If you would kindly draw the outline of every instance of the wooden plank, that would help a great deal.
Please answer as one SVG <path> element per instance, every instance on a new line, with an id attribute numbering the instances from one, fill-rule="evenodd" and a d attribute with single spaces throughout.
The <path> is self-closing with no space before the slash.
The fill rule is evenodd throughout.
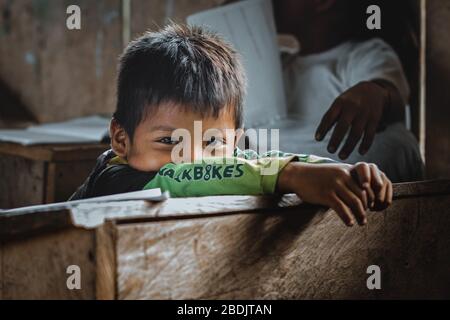
<path id="1" fill-rule="evenodd" d="M 445 178 L 450 177 L 450 128 L 449 124 L 450 118 L 450 110 L 447 105 L 450 105 L 450 91 L 447 84 L 450 82 L 450 33 L 446 32 L 450 27 L 450 2 L 445 0 L 426 1 L 427 9 L 427 27 L 427 43 L 426 61 L 427 65 L 426 74 L 427 83 L 426 96 L 426 164 L 427 176 L 430 178 Z"/>
<path id="2" fill-rule="evenodd" d="M 16 1 L 0 0 L 0 9 L 7 17 L 0 31 L 0 77 L 6 81 L 9 87 L 19 94 L 34 116 L 41 122 L 57 121 L 97 113 L 111 113 L 115 106 L 115 82 L 117 57 L 122 50 L 120 9 L 121 0 L 73 0 L 70 4 L 81 6 L 82 22 L 81 30 L 67 30 L 66 25 L 66 9 L 68 5 L 65 1 L 34 1 L 30 0 Z"/>
<path id="3" fill-rule="evenodd" d="M 110 147 L 104 144 L 80 145 L 26 146 L 8 143 L 0 143 L 0 170 L 4 175 L 0 182 L 0 208 L 5 209 L 48 203 L 66 201 L 81 184 L 91 171 L 98 156 Z"/>
<path id="4" fill-rule="evenodd" d="M 4 274 L 3 269 L 4 262 L 3 259 L 3 249 L 4 245 L 3 241 L 0 240 L 0 300 L 4 300 L 3 290 L 4 286 L 4 280 L 2 275 Z"/>
<path id="5" fill-rule="evenodd" d="M 42 234 L 49 233 L 73 227 L 70 210 L 56 210 L 58 211 L 44 212 L 38 212 L 31 214 L 8 215 L 0 212 L 0 241 L 7 241 L 24 239 Z"/>
<path id="6" fill-rule="evenodd" d="M 275 211 L 266 211 L 264 215 L 256 214 L 238 214 L 229 216 L 117 225 L 117 245 L 118 299 L 293 299 L 304 298 L 319 299 L 430 298 L 450 298 L 450 249 L 449 245 L 450 237 L 450 196 L 420 197 L 420 207 L 417 199 L 402 199 L 394 201 L 392 207 L 382 213 L 370 214 L 368 226 L 350 228 L 344 227 L 334 212 L 307 212 L 292 208 L 280 215 Z M 378 291 L 367 290 L 367 267 L 374 264 L 381 266 L 382 289 Z"/>
<path id="7" fill-rule="evenodd" d="M 0 171 L 2 174 L 0 181 L 0 208 L 5 209 L 32 205 L 37 204 L 41 204 L 45 195 L 44 184 L 45 178 L 44 171 L 45 163 L 41 161 L 32 161 L 27 159 L 4 155 L 0 155 Z"/>
<path id="8" fill-rule="evenodd" d="M 116 262 L 116 242 L 115 227 L 112 221 L 96 229 L 95 233 L 96 251 L 96 299 L 103 300 L 111 300 L 116 299 L 116 279 L 117 275 Z"/>
<path id="9" fill-rule="evenodd" d="M 412 197 L 421 197 L 430 196 L 443 195 L 450 194 L 450 180 L 433 180 L 412 182 L 400 183 L 394 184 L 394 199 L 398 199 Z"/>
<path id="10" fill-rule="evenodd" d="M 118 224 L 125 224 L 133 222 L 141 222 L 209 217 L 246 212 L 261 212 L 271 209 L 276 209 L 279 214 L 283 214 L 284 208 L 295 207 L 299 210 L 318 210 L 318 207 L 302 203 L 295 195 L 286 195 L 282 198 L 262 196 L 226 196 L 183 198 L 172 198 L 160 203 L 147 203 L 143 201 L 132 201 L 77 205 L 69 211 L 62 211 L 46 212 L 47 218 L 42 220 L 42 212 L 31 212 L 14 216 L 0 214 L 0 239 L 6 240 L 11 236 L 9 230 L 15 230 L 14 225 L 21 226 L 13 236 L 18 237 L 31 233 L 47 232 L 53 229 L 62 228 L 72 225 L 81 228 L 91 229 L 101 226 L 105 221 L 113 220 Z M 394 184 L 394 199 L 399 199 L 436 196 L 449 194 L 450 180 L 441 181 L 427 181 L 410 183 Z M 69 217 L 61 217 L 62 213 Z M 59 221 L 59 225 L 53 221 Z"/>
<path id="11" fill-rule="evenodd" d="M 54 196 L 56 188 L 55 183 L 56 185 L 56 167 L 55 163 L 49 163 L 47 162 L 45 166 L 45 176 L 44 189 L 45 191 L 43 204 L 54 203 L 55 201 L 55 196 Z"/>
<path id="12" fill-rule="evenodd" d="M 50 194 L 51 196 L 46 203 L 63 202 L 67 201 L 70 197 L 84 181 L 92 170 L 96 161 L 94 158 L 89 160 L 85 160 L 70 162 L 56 162 L 52 163 L 54 166 L 54 176 L 49 176 L 48 180 L 53 179 L 54 190 Z"/>
<path id="13" fill-rule="evenodd" d="M 43 161 L 65 161 L 88 160 L 96 159 L 99 155 L 111 147 L 107 144 L 99 144 L 95 143 L 91 144 L 70 144 L 42 145 L 26 146 L 14 143 L 5 143 L 3 141 L 0 145 L 0 157 L 2 154 L 19 156 L 28 159 Z"/>
<path id="14" fill-rule="evenodd" d="M 450 233 L 450 197 L 448 192 L 449 180 L 395 185 L 397 196 L 392 207 L 381 213 L 370 213 L 367 227 L 346 228 L 332 211 L 298 204 L 298 198 L 288 195 L 280 208 L 274 198 L 254 197 L 209 197 L 189 199 L 172 199 L 155 207 L 157 214 L 146 219 L 141 216 L 146 207 L 112 204 L 108 207 L 93 208 L 85 214 L 97 215 L 104 209 L 111 214 L 104 216 L 111 220 L 101 224 L 94 230 L 86 230 L 80 226 L 74 229 L 70 212 L 28 214 L 20 216 L 0 216 L 0 234 L 13 233 L 12 237 L 0 239 L 0 297 L 5 299 L 20 298 L 84 298 L 88 299 L 175 298 L 358 298 L 368 299 L 387 298 L 450 298 Z M 83 278 L 82 291 L 70 291 L 63 287 L 67 278 L 65 270 L 69 264 L 80 265 Z M 367 267 L 372 264 L 380 265 L 382 273 L 382 291 L 370 291 L 366 289 Z M 119 208 L 132 209 L 142 219 L 121 219 L 112 214 Z M 264 210 L 253 210 L 260 205 L 265 205 Z M 55 221 L 51 229 L 48 222 L 59 217 Z M 190 203 L 190 210 L 181 203 Z"/>
<path id="15" fill-rule="evenodd" d="M 0 276 L 2 285 L 2 299 L 95 299 L 95 280 L 94 235 L 92 231 L 76 229 L 70 229 L 64 231 L 56 232 L 26 239 L 1 244 L 0 251 L 2 258 L 2 272 Z M 68 290 L 66 282 L 69 276 L 66 271 L 69 265 L 76 265 L 80 267 L 81 273 L 81 290 Z"/>
<path id="16" fill-rule="evenodd" d="M 40 41 L 44 38 L 42 27 L 38 19 L 35 19 L 35 15 L 42 15 L 46 13 L 38 10 L 38 2 L 26 1 L 16 1 L 0 0 L 0 7 L 2 23 L 0 29 L 0 76 L 5 83 L 17 94 L 19 99 L 27 106 L 31 105 L 36 106 L 42 105 L 42 101 L 41 80 L 42 76 L 41 63 L 39 56 L 39 46 L 44 44 Z"/>

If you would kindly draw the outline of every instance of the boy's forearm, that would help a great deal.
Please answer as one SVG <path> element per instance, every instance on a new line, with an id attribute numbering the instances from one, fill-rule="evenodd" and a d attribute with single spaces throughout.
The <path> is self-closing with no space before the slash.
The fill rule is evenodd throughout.
<path id="1" fill-rule="evenodd" d="M 291 184 L 292 176 L 291 162 L 308 163 L 324 163 L 335 162 L 330 159 L 307 155 L 300 155 L 277 152 L 278 156 L 273 153 L 269 156 L 256 159 L 229 158 L 215 163 L 210 159 L 201 163 L 168 164 L 163 167 L 152 180 L 145 185 L 144 189 L 160 188 L 164 191 L 169 191 L 172 197 L 212 196 L 217 195 L 257 195 L 292 192 Z"/>
<path id="2" fill-rule="evenodd" d="M 262 162 L 256 160 L 252 161 L 240 159 L 232 159 L 228 162 L 212 163 L 205 162 L 197 164 L 188 163 L 182 164 L 169 164 L 163 167 L 158 173 L 143 189 L 160 188 L 164 191 L 169 191 L 172 197 L 210 196 L 217 195 L 254 195 L 271 194 L 276 192 L 276 184 L 280 170 L 292 159 L 288 158 L 282 159 L 273 159 L 277 162 L 266 161 Z M 274 165 L 274 172 L 271 174 L 264 174 L 263 171 L 268 169 L 269 165 Z"/>

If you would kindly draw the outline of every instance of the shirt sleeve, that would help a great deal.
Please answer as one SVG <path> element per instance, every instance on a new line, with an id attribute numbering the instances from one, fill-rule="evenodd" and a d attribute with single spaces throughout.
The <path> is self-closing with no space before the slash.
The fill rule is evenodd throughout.
<path id="1" fill-rule="evenodd" d="M 90 190 L 85 198 L 95 197 L 130 192 L 142 190 L 147 183 L 156 175 L 156 172 L 145 172 L 134 169 L 126 164 L 121 164 L 119 165 L 111 165 L 105 168 L 95 179 Z"/>
<path id="2" fill-rule="evenodd" d="M 351 87 L 362 81 L 368 81 L 378 79 L 386 80 L 393 84 L 398 90 L 405 104 L 408 104 L 410 89 L 403 70 L 402 65 L 395 51 L 384 41 L 378 38 L 374 38 L 357 44 L 346 58 L 347 62 L 346 66 L 347 80 L 347 86 Z"/>
<path id="3" fill-rule="evenodd" d="M 236 158 L 236 157 L 223 159 L 219 162 L 213 160 L 217 159 L 205 159 L 200 163 L 168 164 L 161 168 L 154 178 L 145 185 L 143 189 L 159 188 L 163 191 L 168 191 L 172 197 L 210 196 L 215 195 L 256 195 L 271 194 L 275 193 L 278 176 L 280 172 L 294 157 L 256 159 L 250 160 Z"/>
<path id="4" fill-rule="evenodd" d="M 259 154 L 253 150 L 244 150 L 236 149 L 235 154 L 238 158 L 239 157 L 250 160 L 254 159 L 273 158 L 277 158 L 290 157 L 292 161 L 298 161 L 298 162 L 318 164 L 323 163 L 337 163 L 336 161 L 329 158 L 316 156 L 309 154 L 297 154 L 284 152 L 276 150 L 272 150 L 261 154 Z"/>
<path id="5" fill-rule="evenodd" d="M 220 159 L 216 158 L 206 159 L 197 164 L 190 163 L 178 164 L 170 163 L 161 168 L 154 178 L 145 185 L 143 189 L 159 188 L 163 191 L 168 191 L 172 197 L 210 196 L 217 195 L 259 195 L 275 193 L 279 174 L 289 162 L 294 161 L 309 163 L 335 163 L 331 159 L 307 155 L 284 153 L 280 151 L 273 151 L 260 155 L 251 150 L 241 151 L 237 150 L 233 158 Z"/>

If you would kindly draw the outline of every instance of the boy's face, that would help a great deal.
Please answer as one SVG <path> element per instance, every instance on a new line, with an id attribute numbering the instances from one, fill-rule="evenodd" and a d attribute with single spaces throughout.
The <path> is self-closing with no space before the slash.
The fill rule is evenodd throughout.
<path id="1" fill-rule="evenodd" d="M 112 122 L 110 130 L 112 148 L 117 155 L 126 159 L 130 166 L 141 171 L 156 171 L 168 163 L 177 161 L 173 156 L 183 156 L 186 162 L 194 162 L 202 156 L 204 150 L 215 148 L 211 156 L 232 157 L 238 136 L 234 134 L 230 137 L 230 129 L 235 130 L 235 121 L 233 112 L 230 112 L 231 108 L 224 108 L 217 118 L 211 117 L 203 117 L 198 114 L 184 110 L 172 104 L 162 104 L 155 112 L 145 118 L 136 128 L 132 142 L 122 128 L 116 123 Z M 181 131 L 178 129 L 185 129 L 181 132 L 182 138 L 173 138 L 172 133 Z"/>

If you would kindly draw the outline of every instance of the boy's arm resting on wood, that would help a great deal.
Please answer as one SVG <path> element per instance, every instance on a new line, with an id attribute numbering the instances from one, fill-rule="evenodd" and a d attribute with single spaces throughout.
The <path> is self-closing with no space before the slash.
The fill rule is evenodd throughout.
<path id="1" fill-rule="evenodd" d="M 147 172 L 134 169 L 125 162 L 119 162 L 108 159 L 99 162 L 104 164 L 103 169 L 100 165 L 98 170 L 94 170 L 85 182 L 69 200 L 74 200 L 135 191 L 152 188 L 160 188 L 164 191 L 169 191 L 173 197 L 182 197 L 216 195 L 257 195 L 274 193 L 276 188 L 276 181 L 279 173 L 286 164 L 291 161 L 314 162 L 321 158 L 313 156 L 288 154 L 279 152 L 260 156 L 253 152 L 248 151 L 230 159 L 220 159 L 223 164 L 214 164 L 213 161 L 195 164 L 191 163 L 178 164 L 170 163 L 162 167 L 159 171 Z M 110 165 L 106 165 L 105 161 L 109 161 Z M 272 172 L 266 171 L 272 168 Z M 261 173 L 266 170 L 265 174 Z"/>
<path id="2" fill-rule="evenodd" d="M 386 177 L 375 165 L 363 163 L 352 165 L 337 163 L 329 159 L 306 155 L 289 154 L 273 151 L 260 156 L 252 152 L 250 159 L 236 157 L 228 158 L 213 158 L 205 159 L 199 163 L 166 164 L 157 172 L 144 172 L 136 170 L 125 164 L 112 165 L 103 170 L 95 179 L 89 197 L 155 188 L 170 192 L 171 196 L 176 197 L 210 196 L 219 195 L 258 195 L 280 193 L 296 193 L 303 201 L 333 208 L 344 222 L 350 226 L 354 224 L 356 219 L 360 225 L 366 223 L 366 209 L 380 210 L 385 208 L 392 200 L 392 185 Z"/>
<path id="3" fill-rule="evenodd" d="M 315 163 L 322 161 L 327 162 L 329 159 L 306 155 L 287 154 L 276 151 L 256 158 L 251 157 L 246 159 L 238 157 L 234 158 L 222 159 L 218 162 L 213 159 L 207 159 L 202 162 L 197 164 L 193 163 L 175 164 L 171 163 L 164 166 L 152 180 L 148 182 L 144 188 L 146 189 L 159 187 L 164 191 L 169 191 L 172 196 L 177 197 L 220 195 L 253 195 L 272 194 L 278 191 L 277 182 L 280 172 L 292 161 Z"/>
<path id="4" fill-rule="evenodd" d="M 173 197 L 180 197 L 226 195 L 257 195 L 279 193 L 296 193 L 303 201 L 333 208 L 346 225 L 351 226 L 357 222 L 362 225 L 367 222 L 366 210 L 383 210 L 392 200 L 392 185 L 385 175 L 374 165 L 363 163 L 352 165 L 337 163 L 331 163 L 324 158 L 311 158 L 315 161 L 310 162 L 310 156 L 306 155 L 292 155 L 284 157 L 276 157 L 276 153 L 271 155 L 275 157 L 260 157 L 250 160 L 239 158 L 221 159 L 217 163 L 217 158 L 206 159 L 200 163 L 168 164 L 163 167 L 154 178 L 145 185 L 143 189 L 159 188 L 163 191 L 169 191 Z"/>

